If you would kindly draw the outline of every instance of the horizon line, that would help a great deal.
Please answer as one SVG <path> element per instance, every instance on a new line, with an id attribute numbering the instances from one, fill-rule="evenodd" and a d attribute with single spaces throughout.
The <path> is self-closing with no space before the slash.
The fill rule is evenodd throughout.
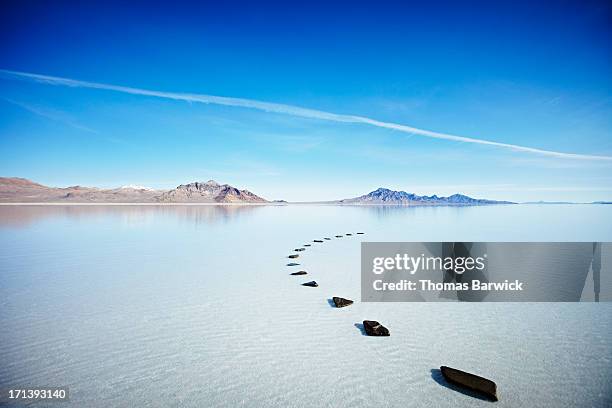
<path id="1" fill-rule="evenodd" d="M 48 185 L 37 182 L 25 177 L 13 176 L 0 176 L 0 180 L 5 179 L 14 179 L 23 180 L 50 189 L 63 189 L 80 188 L 93 189 L 101 191 L 110 191 L 128 188 L 139 190 L 147 190 L 151 192 L 164 193 L 172 191 L 183 186 L 195 183 L 200 183 L 205 184 L 213 182 L 221 186 L 228 186 L 236 188 L 242 191 L 247 191 L 264 199 L 266 202 L 260 203 L 239 202 L 234 204 L 257 204 L 261 205 L 270 204 L 303 204 L 340 205 L 382 205 L 401 206 L 406 204 L 389 203 L 344 202 L 342 201 L 357 199 L 380 190 L 385 190 L 398 193 L 411 194 L 420 197 L 446 199 L 457 195 L 477 200 L 492 201 L 495 205 L 510 204 L 607 204 L 612 203 L 612 200 L 577 201 L 559 200 L 524 200 L 510 201 L 506 199 L 496 199 L 482 198 L 480 194 L 457 192 L 447 195 L 443 195 L 443 193 L 422 193 L 406 192 L 404 189 L 396 190 L 386 187 L 378 187 L 373 190 L 363 194 L 351 197 L 334 199 L 321 199 L 312 201 L 304 200 L 266 199 L 254 193 L 247 188 L 236 187 L 227 183 L 220 183 L 211 178 L 208 182 L 198 181 L 194 181 L 187 183 L 182 183 L 170 188 L 150 188 L 145 186 L 131 185 L 127 185 L 108 187 L 98 187 L 94 185 L 66 185 L 65 187 Z M 34 204 L 90 204 L 94 205 L 117 204 L 157 204 L 148 202 L 128 202 L 124 203 L 118 202 L 30 202 L 6 202 L 0 201 L 0 205 L 5 204 L 21 204 L 25 205 Z M 170 202 L 164 204 L 215 204 L 213 203 L 206 203 Z M 486 204 L 470 204 L 473 205 L 488 205 Z M 217 203 L 220 204 L 229 204 L 227 203 Z"/>
<path id="2" fill-rule="evenodd" d="M 29 80 L 34 82 L 58 86 L 106 90 L 135 95 L 148 96 L 166 99 L 245 108 L 305 118 L 316 119 L 341 123 L 365 124 L 371 126 L 399 131 L 403 133 L 435 139 L 491 146 L 514 151 L 564 159 L 599 161 L 612 161 L 612 156 L 571 153 L 548 150 L 513 144 L 477 138 L 460 136 L 417 128 L 397 123 L 380 121 L 369 117 L 356 115 L 340 114 L 292 105 L 269 102 L 250 99 L 198 94 L 169 92 L 143 89 L 117 85 L 86 81 L 10 70 L 0 69 L 0 74 L 9 79 L 24 80 Z"/>

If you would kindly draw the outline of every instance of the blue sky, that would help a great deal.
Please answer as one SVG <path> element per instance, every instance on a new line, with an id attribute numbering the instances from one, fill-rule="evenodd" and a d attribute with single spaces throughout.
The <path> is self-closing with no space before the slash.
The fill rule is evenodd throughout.
<path id="1" fill-rule="evenodd" d="M 49 185 L 93 185 L 106 187 L 133 184 L 169 189 L 181 183 L 212 178 L 244 188 L 271 199 L 306 200 L 343 198 L 359 195 L 381 186 L 423 194 L 463 193 L 480 197 L 517 200 L 612 200 L 612 159 L 612 151 L 611 6 L 605 2 L 484 2 L 415 4 L 356 2 L 293 5 L 269 3 L 193 4 L 176 2 L 165 5 L 105 3 L 91 5 L 25 1 L 0 4 L 0 69 L 58 77 L 87 83 L 40 81 L 0 72 L 0 175 L 25 177 Z M 362 123 L 353 123 L 299 114 L 224 105 L 103 89 L 107 84 L 173 94 L 209 95 L 268 102 L 341 115 L 349 115 L 455 136 L 559 153 L 551 155 L 471 142 L 448 140 Z M 576 158 L 566 155 L 606 156 L 602 159 Z"/>

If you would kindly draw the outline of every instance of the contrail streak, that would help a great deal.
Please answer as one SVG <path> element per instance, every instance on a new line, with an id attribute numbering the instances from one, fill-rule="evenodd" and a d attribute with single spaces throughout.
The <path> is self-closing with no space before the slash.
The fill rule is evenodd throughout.
<path id="1" fill-rule="evenodd" d="M 405 133 L 437 139 L 491 146 L 551 157 L 566 159 L 612 161 L 612 156 L 567 153 L 541 149 L 506 143 L 454 135 L 421 129 L 391 122 L 386 122 L 362 116 L 339 114 L 289 105 L 239 98 L 215 96 L 211 95 L 167 92 L 150 90 L 107 84 L 15 71 L 0 69 L 0 74 L 6 78 L 28 80 L 52 85 L 107 90 L 130 94 L 147 96 L 184 101 L 246 108 L 301 117 L 346 123 L 362 124 L 399 131 Z"/>

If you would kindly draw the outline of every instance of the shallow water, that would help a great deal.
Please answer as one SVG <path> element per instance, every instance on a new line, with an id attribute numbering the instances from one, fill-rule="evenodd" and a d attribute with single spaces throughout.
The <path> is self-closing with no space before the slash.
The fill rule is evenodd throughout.
<path id="1" fill-rule="evenodd" d="M 359 303 L 343 309 L 332 309 L 327 300 L 336 295 L 358 300 L 360 294 L 359 241 L 612 241 L 612 206 L 536 205 L 455 208 L 449 207 L 421 208 L 301 206 L 0 206 L 0 387 L 69 385 L 71 398 L 69 406 L 251 406 L 299 407 L 304 406 L 354 407 L 359 406 L 485 406 L 490 404 L 442 385 L 435 370 L 444 364 L 480 374 L 497 381 L 501 406 L 612 406 L 612 335 L 612 303 L 507 304 L 503 303 Z M 299 256 L 300 267 L 286 267 L 291 250 L 313 240 L 359 230 L 367 233 L 314 244 Z M 391 330 L 391 338 L 368 338 L 355 325 L 365 319 L 378 320 Z M 315 279 L 321 286 L 316 288 L 301 287 L 300 283 Z M 307 269 L 309 276 L 289 276 L 290 271 Z"/>

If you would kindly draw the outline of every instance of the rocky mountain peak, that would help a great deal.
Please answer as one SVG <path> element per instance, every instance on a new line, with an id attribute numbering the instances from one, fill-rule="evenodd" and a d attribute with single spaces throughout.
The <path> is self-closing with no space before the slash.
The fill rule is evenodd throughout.
<path id="1" fill-rule="evenodd" d="M 430 196 L 420 196 L 416 194 L 403 191 L 396 191 L 381 187 L 365 195 L 355 198 L 340 200 L 340 203 L 353 203 L 376 204 L 411 205 L 474 205 L 497 204 L 510 204 L 510 202 L 481 199 L 477 199 L 461 194 L 454 194 L 448 197 L 442 197 L 435 194 Z"/>

